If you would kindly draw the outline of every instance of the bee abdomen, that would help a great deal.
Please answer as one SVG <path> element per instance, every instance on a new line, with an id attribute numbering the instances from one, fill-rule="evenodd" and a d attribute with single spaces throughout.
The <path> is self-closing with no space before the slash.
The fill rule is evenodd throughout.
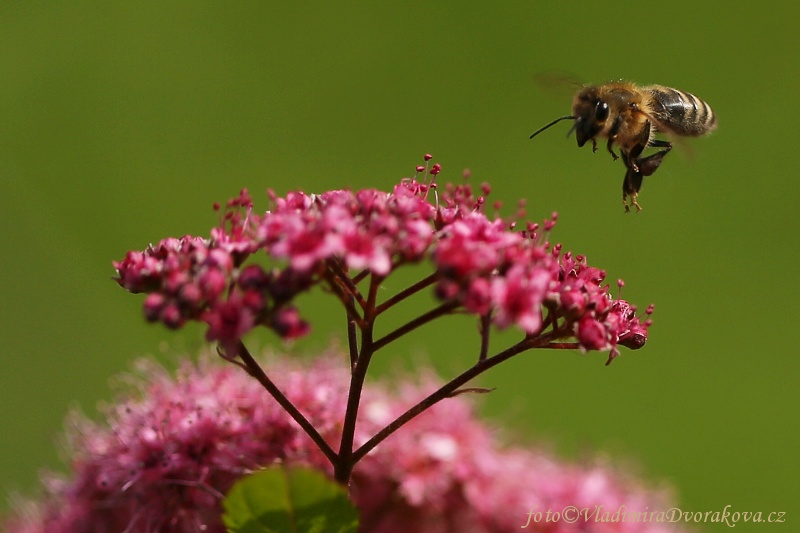
<path id="1" fill-rule="evenodd" d="M 690 93 L 667 87 L 659 86 L 652 86 L 647 88 L 654 97 L 653 106 L 653 116 L 659 122 L 658 129 L 665 129 L 679 135 L 688 136 L 700 136 L 711 132 L 716 128 L 717 122 L 715 114 L 709 105 L 704 101 Z"/>

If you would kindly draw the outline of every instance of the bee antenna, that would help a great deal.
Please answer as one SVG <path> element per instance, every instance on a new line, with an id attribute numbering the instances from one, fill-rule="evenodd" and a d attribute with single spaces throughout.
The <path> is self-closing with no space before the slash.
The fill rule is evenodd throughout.
<path id="1" fill-rule="evenodd" d="M 563 120 L 577 120 L 578 117 L 574 116 L 563 116 L 553 121 L 531 134 L 529 138 L 531 139 L 543 131 Z M 574 125 L 570 132 L 575 129 Z"/>

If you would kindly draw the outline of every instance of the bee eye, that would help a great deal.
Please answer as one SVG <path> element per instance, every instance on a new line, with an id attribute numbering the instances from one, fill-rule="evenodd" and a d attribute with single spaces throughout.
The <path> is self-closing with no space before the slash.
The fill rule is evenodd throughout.
<path id="1" fill-rule="evenodd" d="M 599 99 L 596 104 L 595 119 L 598 121 L 605 121 L 609 114 L 609 107 L 607 103 Z"/>

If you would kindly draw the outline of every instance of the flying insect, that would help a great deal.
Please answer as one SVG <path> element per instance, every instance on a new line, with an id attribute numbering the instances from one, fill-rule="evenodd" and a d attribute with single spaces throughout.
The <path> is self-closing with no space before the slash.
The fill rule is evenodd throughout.
<path id="1" fill-rule="evenodd" d="M 631 82 L 619 81 L 594 86 L 590 85 L 582 87 L 574 96 L 571 115 L 560 117 L 531 134 L 531 139 L 543 131 L 563 120 L 574 120 L 568 135 L 575 131 L 578 146 L 582 147 L 591 140 L 593 152 L 597 151 L 597 139 L 607 139 L 606 148 L 615 161 L 621 157 L 626 168 L 626 174 L 623 183 L 623 203 L 627 212 L 632 206 L 641 211 L 637 198 L 644 177 L 652 175 L 661 164 L 665 155 L 672 149 L 672 142 L 655 138 L 658 131 L 670 137 L 697 137 L 707 135 L 717 127 L 717 118 L 711 107 L 703 100 L 688 92 L 659 85 L 639 86 Z M 647 148 L 659 148 L 657 153 L 642 158 L 642 152 Z M 614 150 L 615 146 L 619 148 L 620 156 Z"/>

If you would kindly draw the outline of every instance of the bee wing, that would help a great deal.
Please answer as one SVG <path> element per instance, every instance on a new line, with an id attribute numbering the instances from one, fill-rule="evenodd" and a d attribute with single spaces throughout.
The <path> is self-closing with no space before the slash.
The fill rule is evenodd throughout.
<path id="1" fill-rule="evenodd" d="M 688 160 L 694 159 L 695 155 L 695 150 L 685 137 L 674 134 L 669 134 L 670 141 L 679 148 L 678 149 L 677 152 L 684 155 Z"/>
<path id="2" fill-rule="evenodd" d="M 562 102 L 566 101 L 570 102 L 575 94 L 584 87 L 585 83 L 575 75 L 566 71 L 556 70 L 545 70 L 537 73 L 533 75 L 533 81 L 538 88 L 551 97 Z"/>

